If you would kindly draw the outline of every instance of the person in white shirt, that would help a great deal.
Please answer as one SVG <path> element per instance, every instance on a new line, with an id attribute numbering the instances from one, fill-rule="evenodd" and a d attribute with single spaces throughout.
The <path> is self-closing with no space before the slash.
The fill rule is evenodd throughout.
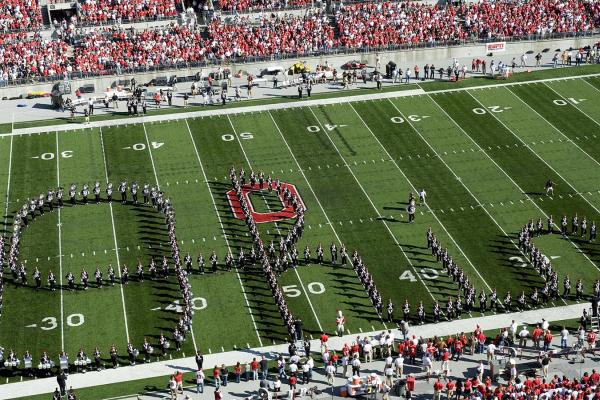
<path id="1" fill-rule="evenodd" d="M 406 84 L 410 83 L 411 74 L 411 70 L 408 66 L 405 72 L 405 82 Z"/>
<path id="2" fill-rule="evenodd" d="M 394 360 L 394 364 L 396 372 L 396 376 L 399 378 L 401 378 L 403 374 L 403 367 L 404 359 L 402 354 L 399 354 L 397 358 Z"/>
<path id="3" fill-rule="evenodd" d="M 477 367 L 477 377 L 479 381 L 479 382 L 483 382 L 483 374 L 485 370 L 484 363 L 483 365 L 483 361 L 480 361 L 478 366 Z"/>
<path id="4" fill-rule="evenodd" d="M 516 335 L 518 331 L 518 323 L 514 320 L 513 319 L 509 329 L 511 335 L 511 339 L 513 343 L 516 342 Z"/>
<path id="5" fill-rule="evenodd" d="M 359 358 L 358 355 L 354 357 L 351 362 L 352 369 L 352 373 L 353 375 L 360 376 L 360 371 L 361 363 Z"/>
<path id="6" fill-rule="evenodd" d="M 349 358 L 347 355 L 345 355 L 341 357 L 341 362 L 343 370 L 343 376 L 344 378 L 347 377 L 347 373 L 349 362 Z"/>
<path id="7" fill-rule="evenodd" d="M 422 189 L 419 193 L 419 197 L 420 205 L 422 205 L 426 204 L 426 193 L 425 189 Z"/>
<path id="8" fill-rule="evenodd" d="M 394 373 L 394 369 L 392 368 L 392 364 L 388 364 L 385 369 L 384 371 L 385 379 L 385 383 L 390 386 L 390 387 L 394 385 L 394 381 L 393 377 Z"/>
<path id="9" fill-rule="evenodd" d="M 523 327 L 519 333 L 519 347 L 526 347 L 527 343 L 527 340 L 529 336 L 529 332 L 525 326 L 523 326 Z"/>
<path id="10" fill-rule="evenodd" d="M 494 354 L 496 350 L 496 347 L 494 343 L 490 343 L 487 347 L 487 359 L 488 363 L 491 363 L 492 359 L 493 361 Z"/>
<path id="11" fill-rule="evenodd" d="M 430 354 L 427 352 L 425 352 L 422 359 L 422 363 L 424 370 L 425 368 L 427 381 L 428 383 L 430 378 L 431 377 L 432 367 L 432 362 Z"/>
<path id="12" fill-rule="evenodd" d="M 363 351 L 364 355 L 365 363 L 372 362 L 372 344 L 368 341 L 366 341 L 363 346 Z"/>
<path id="13" fill-rule="evenodd" d="M 541 324 L 542 330 L 544 330 L 545 331 L 549 329 L 549 322 L 544 319 L 542 319 L 542 323 Z"/>
<path id="14" fill-rule="evenodd" d="M 563 328 L 560 333 L 561 341 L 560 343 L 561 349 L 566 349 L 568 344 L 568 340 L 569 332 L 563 325 Z"/>
<path id="15" fill-rule="evenodd" d="M 197 394 L 203 393 L 204 389 L 204 383 L 205 375 L 202 369 L 199 369 L 196 373 L 196 380 L 197 390 Z"/>
<path id="16" fill-rule="evenodd" d="M 335 367 L 331 364 L 333 363 L 329 363 L 325 369 L 327 381 L 330 384 L 328 385 L 333 385 L 334 381 L 335 371 Z"/>

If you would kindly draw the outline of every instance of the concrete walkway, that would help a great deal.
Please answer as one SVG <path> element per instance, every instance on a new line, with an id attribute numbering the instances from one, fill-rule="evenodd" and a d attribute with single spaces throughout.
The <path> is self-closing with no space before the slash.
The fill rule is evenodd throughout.
<path id="1" fill-rule="evenodd" d="M 341 87 L 330 84 L 323 84 L 320 86 L 315 84 L 315 88 L 320 87 L 322 93 L 326 87 L 339 92 L 339 97 L 312 99 L 306 99 L 290 102 L 256 105 L 252 105 L 252 101 L 244 100 L 248 102 L 248 106 L 229 108 L 222 108 L 218 105 L 207 106 L 205 110 L 169 114 L 147 115 L 138 117 L 124 118 L 96 121 L 85 124 L 69 123 L 60 125 L 56 125 L 14 129 L 12 133 L 0 134 L 0 136 L 5 136 L 44 133 L 51 131 L 61 132 L 92 128 L 114 126 L 141 123 L 152 123 L 168 121 L 175 121 L 187 118 L 201 118 L 222 115 L 231 115 L 245 113 L 258 112 L 335 104 L 412 96 L 478 89 L 478 87 L 467 87 L 455 88 L 426 92 L 417 84 L 409 85 L 414 89 L 383 92 L 374 91 L 363 95 L 344 96 L 344 92 Z M 600 74 L 594 74 L 537 80 L 536 82 L 548 82 L 599 76 Z M 509 80 L 489 87 L 496 87 L 522 85 L 524 82 L 513 82 Z M 96 114 L 107 113 L 112 113 L 114 109 L 110 108 L 108 110 L 102 107 L 95 110 Z M 254 97 L 255 99 L 266 98 L 267 94 L 262 93 Z M 177 100 L 174 96 L 174 106 L 183 108 L 183 104 L 177 105 Z M 370 82 L 365 85 L 359 83 L 356 87 L 374 85 Z M 194 100 L 190 99 L 189 105 L 195 105 Z M 400 87 L 400 84 L 393 84 Z M 121 107 L 126 106 L 121 103 Z M 65 117 L 60 113 L 60 117 Z M 198 100 L 202 97 L 198 96 Z"/>
<path id="2" fill-rule="evenodd" d="M 411 327 L 408 334 L 420 337 L 446 336 L 463 332 L 472 332 L 477 324 L 485 331 L 510 326 L 512 319 L 521 324 L 533 325 L 540 322 L 542 318 L 552 321 L 580 318 L 583 310 L 591 307 L 590 302 L 539 310 L 532 310 L 519 313 L 501 314 Z M 117 368 L 83 374 L 73 374 L 69 376 L 68 385 L 77 388 L 82 388 L 146 378 L 167 376 L 178 370 L 186 372 L 196 370 L 196 365 L 193 357 L 185 358 Z M 244 363 L 264 354 L 270 359 L 274 359 L 279 353 L 287 353 L 287 345 L 278 345 L 252 349 L 247 349 L 222 353 L 205 355 L 204 365 L 208 366 L 225 364 L 234 366 L 238 361 Z M 19 398 L 52 392 L 56 386 L 56 377 L 37 379 L 38 380 L 0 385 L 0 400 Z M 329 342 L 332 349 L 341 349 L 344 343 L 349 343 L 356 339 L 356 335 L 347 335 L 342 337 L 332 337 Z M 384 331 L 374 331 L 360 336 L 375 336 Z M 319 349 L 319 341 L 315 339 L 312 343 L 312 349 Z M 395 333 L 397 338 L 399 333 L 396 329 Z"/>

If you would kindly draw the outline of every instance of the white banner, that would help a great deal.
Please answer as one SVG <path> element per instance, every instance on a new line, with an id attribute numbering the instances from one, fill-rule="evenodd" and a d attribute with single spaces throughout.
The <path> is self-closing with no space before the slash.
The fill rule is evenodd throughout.
<path id="1" fill-rule="evenodd" d="M 506 42 L 492 42 L 490 43 L 486 43 L 486 52 L 496 52 L 505 51 L 506 49 Z"/>

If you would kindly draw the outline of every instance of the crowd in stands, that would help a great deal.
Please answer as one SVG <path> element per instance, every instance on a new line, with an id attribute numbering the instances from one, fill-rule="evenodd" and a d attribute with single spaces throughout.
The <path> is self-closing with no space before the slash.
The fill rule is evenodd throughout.
<path id="1" fill-rule="evenodd" d="M 175 65 L 179 63 L 198 61 L 204 59 L 204 43 L 200 29 L 174 25 L 167 28 L 141 31 L 107 29 L 90 32 L 83 37 L 75 49 L 75 58 L 76 70 L 84 72 L 95 71 L 103 71 L 109 69 L 121 69 L 144 67 L 150 68 L 160 65 Z"/>
<path id="2" fill-rule="evenodd" d="M 206 28 L 195 25 L 178 25 L 174 22 L 169 26 L 146 30 L 125 30 L 117 25 L 86 33 L 74 32 L 74 23 L 61 23 L 60 39 L 44 40 L 37 36 L 26 38 L 24 33 L 0 35 L 0 69 L 2 82 L 20 78 L 43 77 L 74 73 L 99 72 L 107 70 L 126 71 L 195 62 L 209 62 L 248 57 L 275 57 L 288 53 L 308 54 L 315 52 L 325 52 L 335 48 L 385 47 L 391 45 L 401 45 L 457 43 L 474 37 L 500 39 L 513 35 L 522 36 L 572 31 L 586 31 L 600 26 L 600 0 L 593 0 L 589 2 L 542 0 L 515 3 L 505 0 L 485 2 L 454 7 L 407 2 L 360 3 L 341 6 L 335 14 L 335 24 L 339 30 L 337 37 L 327 14 L 319 9 L 307 10 L 304 15 L 263 15 L 258 18 L 236 16 L 227 21 L 213 16 Z M 88 21 L 101 22 L 111 19 L 149 19 L 158 16 L 173 16 L 176 12 L 178 0 L 136 0 L 133 4 L 115 0 L 90 0 L 81 6 L 81 15 L 85 14 Z M 5 27 L 19 27 L 23 28 L 39 26 L 41 20 L 37 8 L 37 3 L 26 0 L 11 0 L 0 7 Z M 69 44 L 74 46 L 70 61 L 65 54 L 70 52 Z M 16 18 L 26 13 L 30 18 Z"/>
<path id="3" fill-rule="evenodd" d="M 42 26 L 42 20 L 40 7 L 37 0 L 3 0 L 0 3 L 0 31 L 4 31 L 21 30 L 30 31 L 38 29 Z"/>
<path id="4" fill-rule="evenodd" d="M 264 16 L 258 25 L 253 25 L 251 20 L 247 17 L 239 17 L 229 24 L 225 24 L 219 19 L 214 19 L 208 26 L 207 57 L 213 56 L 219 59 L 235 56 L 263 56 L 276 55 L 284 53 L 301 53 L 331 49 L 334 45 L 334 32 L 328 21 L 327 15 L 319 10 L 310 10 L 303 16 L 295 16 L 291 15 L 282 17 L 275 16 L 271 17 Z"/>
<path id="5" fill-rule="evenodd" d="M 248 11 L 273 10 L 282 9 L 292 7 L 300 7 L 310 5 L 312 1 L 306 0 L 219 0 L 218 4 L 220 9 L 224 11 L 233 11 L 237 12 Z"/>
<path id="6" fill-rule="evenodd" d="M 405 44 L 447 42 L 466 38 L 466 34 L 453 6 L 449 5 L 445 7 L 436 5 L 431 6 L 423 3 L 402 2 L 398 3 L 386 2 L 382 3 L 363 3 L 344 6 L 336 14 L 336 22 L 340 33 L 339 42 L 341 46 L 352 48 L 382 46 Z"/>
<path id="7" fill-rule="evenodd" d="M 65 42 L 59 41 L 42 39 L 40 36 L 36 35 L 28 40 L 23 32 L 19 34 L 0 35 L 0 79 L 4 82 L 21 78 L 62 76 L 67 70 L 68 61 L 67 58 L 67 50 L 68 46 Z"/>
<path id="8" fill-rule="evenodd" d="M 575 0 L 558 1 L 552 0 L 532 0 L 525 2 L 493 1 L 486 0 L 467 5 L 463 4 L 458 11 L 465 18 L 465 27 L 474 37 L 483 38 L 504 39 L 512 36 L 525 37 L 532 35 L 545 35 L 553 33 L 578 32 L 590 30 L 598 23 L 597 2 L 583 2 Z M 592 11 L 596 7 L 596 23 L 595 25 Z"/>
<path id="9" fill-rule="evenodd" d="M 142 21 L 176 17 L 178 12 L 177 7 L 178 0 L 133 0 L 129 1 L 121 0 L 82 0 L 77 5 L 77 13 L 79 21 L 91 24 L 97 24 L 110 22 L 127 21 Z"/>

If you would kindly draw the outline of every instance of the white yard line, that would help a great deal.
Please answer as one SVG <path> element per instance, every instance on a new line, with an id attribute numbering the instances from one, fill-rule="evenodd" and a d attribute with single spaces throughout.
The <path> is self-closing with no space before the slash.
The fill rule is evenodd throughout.
<path id="1" fill-rule="evenodd" d="M 7 187 L 5 203 L 4 218 L 3 223 L 4 229 L 10 232 L 10 229 L 6 226 L 8 217 L 9 201 L 11 181 L 12 167 L 13 144 L 13 137 L 11 137 L 9 150 L 8 173 L 7 183 Z"/>
<path id="2" fill-rule="evenodd" d="M 597 125 L 600 126 L 600 123 L 594 118 L 588 114 L 575 104 L 572 102 L 549 85 L 545 83 L 542 84 L 551 90 L 559 96 L 569 104 L 571 105 L 579 111 L 586 116 Z M 597 91 L 600 91 L 600 90 L 593 85 L 588 82 L 584 79 L 580 79 L 582 81 Z"/>
<path id="3" fill-rule="evenodd" d="M 574 186 L 557 171 L 549 164 L 536 152 L 532 150 L 526 142 L 522 139 L 510 128 L 493 113 L 490 113 L 493 117 L 495 119 L 518 140 L 530 151 L 549 168 L 555 173 L 570 186 L 572 190 L 580 195 L 594 210 L 600 214 L 600 210 L 599 210 L 581 193 L 577 191 Z M 498 167 L 511 181 L 527 198 L 531 200 L 528 194 L 520 188 L 518 184 L 494 161 L 494 162 Z M 486 108 L 481 102 L 470 93 L 468 94 L 482 107 Z M 489 158 L 493 161 L 487 152 L 483 151 Z M 461 128 L 461 129 L 470 139 L 470 136 Z M 539 206 L 535 205 L 539 210 L 543 212 Z M 471 139 L 475 144 L 475 140 Z"/>
<path id="4" fill-rule="evenodd" d="M 149 157 L 150 157 L 154 175 L 156 184 L 159 191 L 160 191 L 160 185 L 154 160 L 152 152 L 152 149 L 147 132 L 146 127 L 143 121 L 142 124 L 145 136 L 147 148 L 149 153 Z M 192 323 L 190 329 L 191 335 L 194 348 L 197 353 L 198 348 Z"/>
<path id="5" fill-rule="evenodd" d="M 309 293 L 306 289 L 304 284 L 297 270 L 297 268 L 293 268 L 294 271 L 301 286 L 307 300 L 320 331 L 323 332 L 323 329 L 319 318 L 317 314 L 310 298 Z M 249 158 L 246 153 L 241 140 L 230 117 L 228 115 L 227 118 L 238 143 L 246 161 L 248 166 L 252 171 L 252 165 Z M 281 232 L 276 222 L 275 226 L 280 236 L 281 236 Z"/>
<path id="6" fill-rule="evenodd" d="M 157 175 L 157 171 L 155 165 L 154 160 L 151 149 L 151 144 L 150 144 L 145 124 L 142 120 L 142 124 L 146 141 L 147 149 L 148 149 L 151 162 L 154 175 L 158 190 L 160 191 L 160 187 L 159 180 Z"/>
<path id="7" fill-rule="evenodd" d="M 425 139 L 421 133 L 412 123 L 409 119 L 404 119 L 412 126 L 415 131 L 454 176 L 461 184 L 496 225 L 517 250 L 527 259 L 527 255 L 522 251 L 512 238 L 503 228 L 474 194 L 455 173 L 453 169 L 449 166 L 437 152 L 433 146 Z M 453 118 L 430 96 L 430 98 L 450 121 L 452 121 L 466 136 L 470 138 L 477 147 L 482 151 L 481 147 L 475 142 Z M 402 114 L 396 105 L 390 100 L 390 102 L 402 116 Z M 563 298 L 562 301 L 566 303 Z M 491 161 L 495 163 L 494 160 Z"/>
<path id="8" fill-rule="evenodd" d="M 58 225 L 57 223 L 58 231 L 59 257 L 59 274 L 60 296 L 60 310 L 61 318 L 60 316 L 61 339 L 61 349 L 64 350 L 65 348 L 64 333 L 64 304 L 63 281 L 63 263 L 62 240 L 62 231 L 61 212 L 61 208 L 58 206 L 57 211 Z M 60 156 L 59 145 L 58 132 L 55 133 L 56 139 L 56 166 L 57 186 L 60 187 L 61 186 L 60 179 Z"/>
<path id="9" fill-rule="evenodd" d="M 209 182 L 207 178 L 195 140 L 193 136 L 187 119 L 185 119 L 186 126 L 200 167 L 202 174 L 212 201 L 213 207 L 218 219 L 221 230 L 228 250 L 231 251 L 231 247 L 220 215 L 216 203 L 214 196 L 211 190 Z M 262 340 L 253 314 L 249 303 L 245 288 L 237 267 L 236 268 L 236 274 L 239 281 L 248 312 L 251 318 L 254 329 L 261 347 L 263 346 Z"/>
<path id="10" fill-rule="evenodd" d="M 119 252 L 119 248 L 117 238 L 112 202 L 109 202 L 109 207 L 111 219 L 115 251 L 116 260 L 119 279 L 121 279 L 121 266 Z M 122 304 L 125 330 L 127 341 L 130 344 L 130 337 L 129 332 L 125 298 L 124 293 L 123 285 L 119 284 Z M 99 129 L 103 160 L 104 171 L 107 184 L 109 182 L 109 178 L 107 168 L 107 162 L 104 143 L 102 128 Z"/>
<path id="11" fill-rule="evenodd" d="M 581 79 L 600 76 L 599 73 L 583 75 L 543 79 L 530 81 L 499 83 L 461 88 L 439 90 L 427 92 L 421 89 L 376 93 L 344 97 L 342 92 L 339 97 L 292 102 L 219 109 L 213 109 L 184 113 L 147 116 L 127 119 L 117 119 L 91 122 L 86 128 L 91 128 L 133 124 L 145 122 L 176 121 L 188 118 L 209 117 L 220 115 L 230 115 L 244 113 L 307 107 L 329 104 L 352 103 L 369 100 L 376 100 L 419 95 L 424 95 L 465 91 L 487 88 L 492 89 L 498 87 L 521 85 L 529 83 L 540 83 L 556 81 Z M 35 133 L 47 133 L 47 127 L 37 127 L 17 129 L 16 132 L 0 134 L 0 136 L 21 135 Z M 66 124 L 53 126 L 52 129 L 56 131 L 70 131 L 83 129 L 81 125 Z"/>
<path id="12" fill-rule="evenodd" d="M 553 124 L 539 113 L 532 107 L 526 102 L 517 95 L 514 91 L 510 90 L 510 88 L 506 88 L 508 92 L 509 92 L 521 102 L 549 125 L 569 142 L 570 142 L 582 152 L 591 160 L 600 166 L 600 162 L 593 157 L 582 148 Z M 549 86 L 548 87 L 556 93 L 563 98 L 559 93 Z M 588 118 L 593 119 L 584 113 Z M 580 111 L 575 105 L 572 106 L 576 107 Z"/>
<path id="13" fill-rule="evenodd" d="M 483 277 L 478 270 L 465 253 L 434 212 L 426 202 L 425 205 L 435 219 L 458 249 L 459 250 L 488 289 L 488 290 L 492 291 L 492 289 L 485 279 Z M 358 117 L 380 146 L 385 152 L 387 156 L 391 159 L 398 170 L 404 178 L 409 184 L 413 189 L 415 193 L 419 193 L 417 189 L 399 166 L 368 125 L 363 119 L 353 106 L 350 103 L 350 106 L 354 111 Z"/>
<path id="14" fill-rule="evenodd" d="M 568 138 L 564 133 L 550 122 L 524 101 L 511 90 L 507 88 L 508 91 L 520 101 L 549 125 L 556 131 L 564 137 L 567 141 L 571 143 L 597 164 L 600 165 L 600 163 L 592 157 L 584 150 L 573 141 Z M 596 269 L 600 271 L 600 269 L 597 264 L 592 261 L 580 248 L 576 243 L 572 241 L 570 237 L 567 236 L 568 240 Z M 532 201 L 536 206 L 547 218 L 548 216 L 535 202 L 531 197 L 527 194 L 509 177 L 519 190 L 526 194 L 526 197 Z M 495 115 L 493 116 L 499 121 L 500 121 Z M 583 197 L 583 193 L 579 195 Z"/>
<path id="15" fill-rule="evenodd" d="M 273 123 L 281 137 L 288 150 L 290 154 L 297 166 L 299 171 L 303 177 L 307 185 L 325 218 L 327 220 L 327 224 L 331 227 L 332 231 L 335 236 L 337 241 L 341 244 L 343 243 L 340 238 L 334 226 L 321 203 L 307 177 L 304 171 L 299 163 L 281 130 L 279 126 L 272 115 L 270 111 L 267 111 Z M 385 329 L 388 329 L 383 319 L 381 314 L 377 313 Z M 351 259 L 349 262 L 353 265 Z"/>
<path id="16" fill-rule="evenodd" d="M 372 207 L 378 215 L 382 215 L 375 205 L 371 198 L 357 177 L 336 145 L 327 132 L 327 131 L 319 119 L 314 112 L 312 108 L 309 108 L 314 118 L 320 126 L 322 133 L 323 131 L 345 165 L 355 180 Z M 385 220 L 381 220 L 394 242 L 402 252 L 417 277 L 433 300 L 436 301 L 435 297 L 432 293 L 429 288 L 424 282 L 420 273 L 419 273 L 401 245 Z"/>

